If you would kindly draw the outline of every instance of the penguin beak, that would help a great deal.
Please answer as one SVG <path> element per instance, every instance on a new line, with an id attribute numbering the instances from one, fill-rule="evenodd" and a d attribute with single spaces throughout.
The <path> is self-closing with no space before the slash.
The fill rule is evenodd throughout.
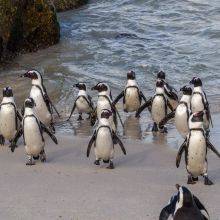
<path id="1" fill-rule="evenodd" d="M 79 87 L 79 83 L 78 83 L 73 86 L 74 87 L 80 88 Z"/>
<path id="2" fill-rule="evenodd" d="M 23 77 L 21 78 L 25 77 L 29 78 L 30 77 L 30 73 L 28 72 L 25 73 L 20 75 L 20 77 Z"/>
<path id="3" fill-rule="evenodd" d="M 98 90 L 98 86 L 97 85 L 93 87 L 92 86 L 91 90 Z"/>
<path id="4" fill-rule="evenodd" d="M 178 184 L 175 185 L 177 189 L 178 191 L 181 186 Z"/>
<path id="5" fill-rule="evenodd" d="M 194 84 L 194 78 L 188 83 L 190 84 Z"/>

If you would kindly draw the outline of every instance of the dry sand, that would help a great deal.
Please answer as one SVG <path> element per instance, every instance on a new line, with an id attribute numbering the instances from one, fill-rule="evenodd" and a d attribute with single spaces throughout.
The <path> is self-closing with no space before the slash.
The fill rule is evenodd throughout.
<path id="1" fill-rule="evenodd" d="M 137 220 L 135 219 L 157 220 L 162 207 L 166 205 L 172 194 L 176 191 L 174 185 L 177 183 L 186 185 L 187 175 L 183 163 L 179 169 L 175 168 L 175 161 L 176 151 L 157 141 L 158 143 L 146 144 L 129 140 L 124 140 L 128 155 L 124 157 L 117 146 L 116 149 L 115 170 L 107 170 L 103 165 L 100 167 L 93 166 L 94 156 L 92 151 L 91 158 L 87 159 L 85 154 L 89 138 L 81 138 L 74 136 L 65 136 L 58 134 L 59 145 L 55 145 L 47 138 L 46 150 L 48 157 L 48 161 L 44 164 L 38 162 L 35 166 L 29 167 L 25 166 L 24 148 L 21 144 L 12 155 L 7 147 L 2 147 L 0 151 L 0 168 L 1 166 L 0 179 L 1 183 L 0 192 L 1 197 L 0 204 L 0 218 L 5 220 L 12 219 L 20 220 L 27 219 L 37 220 L 42 219 L 63 219 L 67 220 L 74 219 L 82 220 L 93 219 L 119 220 L 128 219 Z M 215 182 L 215 186 L 204 186 L 202 180 L 197 184 L 189 187 L 200 200 L 204 203 L 208 210 L 212 220 L 220 220 L 220 162 L 215 155 L 209 152 L 209 172 L 211 179 Z"/>

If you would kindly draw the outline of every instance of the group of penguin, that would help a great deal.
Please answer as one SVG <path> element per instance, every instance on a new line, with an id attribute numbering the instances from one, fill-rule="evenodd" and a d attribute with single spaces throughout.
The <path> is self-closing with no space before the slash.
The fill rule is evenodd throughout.
<path id="1" fill-rule="evenodd" d="M 85 83 L 78 83 L 74 85 L 79 91 L 68 119 L 69 121 L 76 108 L 79 115 L 78 120 L 82 120 L 82 114 L 88 114 L 91 124 L 95 127 L 94 132 L 89 142 L 87 150 L 87 157 L 89 157 L 92 146 L 94 145 L 95 160 L 94 164 L 99 166 L 101 161 L 108 164 L 107 168 L 114 169 L 114 145 L 118 144 L 125 155 L 126 149 L 117 134 L 118 119 L 123 126 L 122 120 L 115 105 L 123 98 L 123 108 L 124 112 L 135 112 L 135 117 L 140 117 L 141 112 L 147 108 L 151 115 L 153 122 L 152 132 L 157 132 L 166 133 L 168 129 L 164 126 L 170 119 L 174 118 L 176 127 L 178 131 L 185 140 L 179 149 L 176 159 L 176 166 L 179 167 L 182 153 L 185 152 L 186 169 L 189 174 L 187 184 L 195 184 L 198 180 L 198 176 L 204 176 L 204 185 L 213 185 L 212 181 L 208 178 L 207 171 L 207 149 L 211 149 L 219 158 L 220 155 L 216 148 L 209 141 L 210 124 L 212 123 L 208 100 L 202 86 L 202 82 L 200 78 L 194 77 L 189 83 L 193 85 L 193 89 L 189 86 L 184 86 L 179 90 L 183 93 L 180 101 L 175 89 L 167 83 L 165 73 L 161 71 L 157 73 L 155 95 L 147 100 L 143 93 L 140 89 L 136 80 L 136 76 L 134 71 L 127 72 L 127 82 L 123 91 L 113 100 L 110 87 L 106 82 L 100 82 L 90 89 L 98 91 L 98 97 L 96 107 L 88 93 L 87 88 Z M 3 89 L 3 99 L 0 105 L 0 144 L 4 146 L 5 140 L 9 140 L 12 153 L 17 146 L 18 139 L 23 135 L 24 142 L 27 159 L 26 165 L 34 165 L 36 160 L 46 162 L 46 154 L 44 148 L 45 144 L 43 132 L 46 132 L 57 145 L 59 143 L 54 135 L 55 131 L 53 114 L 54 110 L 60 118 L 60 116 L 48 95 L 44 85 L 42 76 L 37 70 L 31 70 L 20 76 L 31 79 L 32 85 L 29 96 L 25 101 L 20 114 L 16 106 L 13 96 L 13 92 L 11 87 L 7 87 Z M 178 194 L 171 199 L 169 205 L 163 209 L 160 216 L 160 220 L 165 220 L 172 214 L 175 220 L 191 219 L 191 218 L 175 217 L 183 214 L 177 210 L 190 204 L 198 209 L 196 213 L 202 217 L 194 217 L 193 219 L 208 219 L 199 211 L 205 208 L 199 201 L 186 187 L 182 187 L 178 185 Z"/>

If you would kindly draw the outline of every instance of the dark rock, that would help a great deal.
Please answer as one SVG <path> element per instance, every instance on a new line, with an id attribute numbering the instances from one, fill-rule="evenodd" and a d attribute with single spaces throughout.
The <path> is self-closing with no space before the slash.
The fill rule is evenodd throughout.
<path id="1" fill-rule="evenodd" d="M 55 7 L 58 12 L 63 11 L 64 11 L 77 8 L 89 2 L 87 1 L 89 0 L 53 0 Z"/>
<path id="2" fill-rule="evenodd" d="M 29 52 L 33 51 L 50 46 L 59 42 L 60 34 L 60 30 L 59 25 L 53 3 L 48 0 L 0 0 L 0 60 L 8 59 L 15 54 L 19 52 Z"/>

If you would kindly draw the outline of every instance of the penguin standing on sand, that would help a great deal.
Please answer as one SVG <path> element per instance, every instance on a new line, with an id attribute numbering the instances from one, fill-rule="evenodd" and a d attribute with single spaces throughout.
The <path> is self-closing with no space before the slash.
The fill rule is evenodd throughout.
<path id="1" fill-rule="evenodd" d="M 4 145 L 5 141 L 5 139 L 11 142 L 15 136 L 19 128 L 19 121 L 23 120 L 22 119 L 22 117 L 18 111 L 16 107 L 13 95 L 13 92 L 11 87 L 5 87 L 3 90 L 3 99 L 0 105 L 0 144 L 3 145 Z"/>
<path id="2" fill-rule="evenodd" d="M 185 159 L 187 172 L 189 173 L 188 180 L 187 184 L 195 184 L 198 180 L 198 176 L 201 176 L 200 175 L 204 177 L 204 184 L 207 185 L 212 185 L 213 183 L 208 177 L 207 171 L 208 167 L 207 156 L 207 150 L 208 148 L 214 152 L 220 158 L 220 154 L 216 149 L 210 142 L 207 136 L 206 136 L 203 124 L 203 111 L 201 111 L 192 114 L 189 119 L 189 128 L 190 130 L 184 142 L 179 149 L 176 159 L 176 165 L 178 169 L 181 159 L 182 154 L 185 150 Z"/>
<path id="3" fill-rule="evenodd" d="M 205 112 L 204 117 L 204 127 L 207 132 L 208 134 L 209 132 L 209 127 L 210 123 L 212 124 L 211 114 L 210 111 L 209 104 L 207 99 L 206 94 L 203 90 L 202 86 L 202 82 L 200 78 L 196 77 L 194 77 L 189 83 L 194 85 L 191 101 L 191 109 L 192 113 L 198 112 L 199 111 L 203 111 Z"/>
<path id="4" fill-rule="evenodd" d="M 178 96 L 174 88 L 167 83 L 165 77 L 166 79 L 166 75 L 165 72 L 161 71 L 159 71 L 157 75 L 157 81 L 158 79 L 163 81 L 164 83 L 164 91 L 173 109 L 175 110 L 178 104 Z"/>
<path id="5" fill-rule="evenodd" d="M 153 129 L 152 127 L 152 132 L 156 132 L 158 131 L 163 132 L 167 132 L 167 130 L 165 126 L 158 126 L 162 119 L 164 119 L 167 115 L 168 108 L 172 111 L 174 110 L 166 97 L 164 89 L 164 81 L 160 80 L 157 80 L 156 85 L 156 92 L 152 99 L 151 97 L 145 104 L 144 104 L 140 107 L 136 113 L 136 117 L 139 117 L 140 114 L 145 108 L 150 107 L 151 107 L 151 115 L 154 122 Z"/>
<path id="6" fill-rule="evenodd" d="M 109 118 L 110 124 L 114 131 L 116 131 L 117 127 L 117 110 L 113 104 L 112 101 L 113 103 L 111 96 L 111 92 L 109 86 L 105 83 L 99 82 L 96 86 L 92 87 L 92 90 L 97 90 L 98 92 L 98 96 L 97 105 L 95 110 L 98 121 L 101 117 L 101 114 L 103 109 L 107 109 L 112 112 L 111 116 Z"/>
<path id="7" fill-rule="evenodd" d="M 163 208 L 160 214 L 159 220 L 168 220 L 170 214 L 173 218 L 173 220 L 208 220 L 209 218 L 209 214 L 205 207 L 204 206 L 196 196 L 194 195 L 185 187 L 177 184 L 176 187 L 178 191 L 178 193 L 171 198 L 169 203 L 167 206 Z M 204 215 L 206 212 L 206 216 Z M 203 210 L 204 214 L 202 212 Z"/>
<path id="8" fill-rule="evenodd" d="M 131 71 L 127 73 L 127 83 L 124 90 L 119 94 L 113 102 L 114 106 L 122 97 L 123 99 L 123 103 L 124 111 L 127 112 L 132 112 L 137 111 L 141 104 L 143 98 L 145 102 L 147 101 L 146 98 L 140 90 L 136 81 L 135 71 Z"/>
<path id="9" fill-rule="evenodd" d="M 179 90 L 183 92 L 183 96 L 182 96 L 180 101 L 176 109 L 177 110 L 175 110 L 167 115 L 159 124 L 160 127 L 166 124 L 170 119 L 174 118 L 175 121 L 175 125 L 178 131 L 184 139 L 186 137 L 189 132 L 189 130 L 188 121 L 191 114 L 190 106 L 192 91 L 191 87 L 185 86 Z"/>
<path id="10" fill-rule="evenodd" d="M 35 108 L 35 112 L 40 121 L 51 128 L 52 131 L 55 132 L 54 124 L 53 122 L 53 118 L 52 113 L 53 115 L 53 109 L 54 109 L 59 117 L 61 117 L 60 116 L 57 110 L 51 101 L 51 100 L 48 95 L 43 83 L 43 79 L 41 75 L 38 71 L 34 70 L 32 70 L 20 76 L 22 77 L 26 77 L 31 79 L 32 81 L 32 85 L 30 93 L 30 97 L 33 98 L 33 99 L 36 104 Z"/>
<path id="11" fill-rule="evenodd" d="M 15 147 L 18 140 L 21 135 L 23 134 L 25 149 L 28 159 L 26 165 L 33 165 L 35 164 L 33 160 L 34 159 L 35 160 L 40 159 L 42 163 L 46 161 L 46 156 L 44 148 L 45 144 L 45 142 L 43 136 L 43 132 L 46 132 L 51 138 L 54 142 L 56 144 L 58 143 L 56 138 L 47 128 L 44 124 L 40 122 L 34 112 L 35 103 L 33 99 L 32 98 L 28 98 L 27 100 L 26 98 L 24 105 L 25 107 L 24 112 L 24 116 L 22 122 L 22 127 L 17 133 L 15 137 L 10 146 L 11 147 L 11 151 L 14 152 Z"/>
<path id="12" fill-rule="evenodd" d="M 90 118 L 91 116 L 91 114 L 94 110 L 92 99 L 87 93 L 86 90 L 86 85 L 83 83 L 79 83 L 75 84 L 75 88 L 76 86 L 79 90 L 77 97 L 75 101 L 69 117 L 68 119 L 69 121 L 76 107 L 77 111 L 78 109 L 79 116 L 78 120 L 82 120 L 82 113 L 90 114 L 89 115 Z"/>
<path id="13" fill-rule="evenodd" d="M 118 143 L 120 146 L 124 154 L 126 155 L 126 151 L 123 144 L 116 134 L 112 128 L 110 122 L 109 124 L 109 119 L 113 113 L 109 110 L 107 109 L 103 109 L 101 113 L 101 117 L 99 121 L 98 125 L 92 137 L 89 142 L 87 150 L 87 157 L 89 157 L 92 145 L 94 144 L 95 157 L 96 157 L 94 164 L 96 165 L 100 165 L 100 160 L 103 160 L 104 163 L 109 163 L 109 166 L 106 168 L 113 169 L 114 169 L 113 159 L 114 157 L 114 145 Z"/>

